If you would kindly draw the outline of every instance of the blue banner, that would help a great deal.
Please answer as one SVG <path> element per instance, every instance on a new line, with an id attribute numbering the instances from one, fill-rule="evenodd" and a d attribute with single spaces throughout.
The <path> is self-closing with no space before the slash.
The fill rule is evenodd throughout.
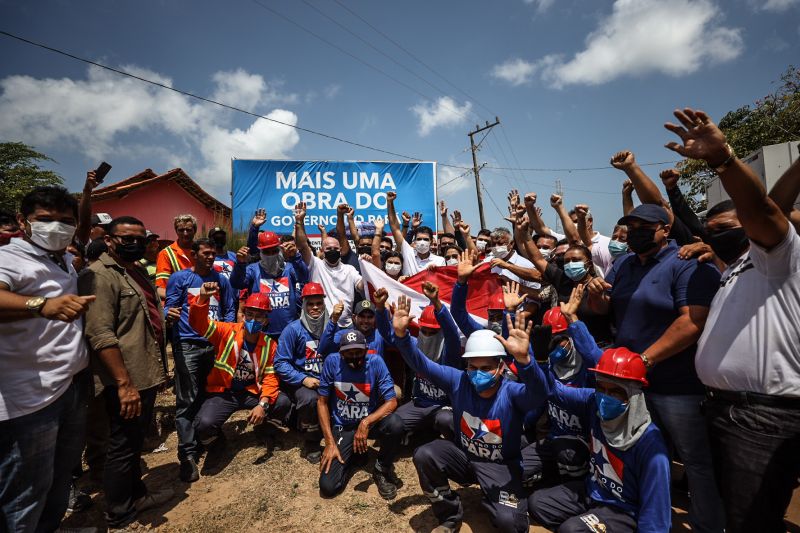
<path id="1" fill-rule="evenodd" d="M 395 191 L 398 196 L 395 205 L 399 216 L 402 211 L 423 213 L 422 224 L 437 229 L 436 188 L 436 162 L 352 162 L 318 161 L 240 160 L 233 160 L 232 165 L 233 186 L 232 197 L 234 230 L 245 232 L 256 209 L 265 208 L 268 219 L 261 229 L 283 234 L 292 233 L 294 222 L 292 209 L 299 202 L 305 202 L 307 207 L 306 230 L 309 235 L 318 235 L 317 225 L 322 224 L 330 231 L 336 225 L 336 209 L 339 204 L 346 203 L 355 209 L 357 222 L 369 227 L 375 219 L 386 215 L 386 192 Z"/>

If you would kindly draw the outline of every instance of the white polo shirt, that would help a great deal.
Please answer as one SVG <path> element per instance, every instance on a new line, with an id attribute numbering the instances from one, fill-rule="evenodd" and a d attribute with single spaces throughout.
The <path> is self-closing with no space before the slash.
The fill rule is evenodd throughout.
<path id="1" fill-rule="evenodd" d="M 592 254 L 592 260 L 595 266 L 600 268 L 602 277 L 608 272 L 615 261 L 609 250 L 610 238 L 595 231 L 592 237 L 592 246 L 591 250 Z M 550 235 L 559 240 L 565 239 L 566 235 L 550 230 Z"/>
<path id="2" fill-rule="evenodd" d="M 800 237 L 790 225 L 788 234 L 782 242 L 769 251 L 751 242 L 749 251 L 723 272 L 721 287 L 712 302 L 705 328 L 699 341 L 695 362 L 698 376 L 705 385 L 722 390 L 755 392 L 764 394 L 800 397 Z"/>
<path id="3" fill-rule="evenodd" d="M 341 300 L 345 306 L 338 323 L 340 327 L 347 328 L 352 324 L 352 312 L 357 284 L 363 279 L 353 266 L 340 262 L 332 268 L 326 261 L 312 255 L 312 262 L 308 265 L 310 280 L 321 284 L 325 293 L 325 305 L 329 314 L 333 312 L 333 307 Z"/>
<path id="4" fill-rule="evenodd" d="M 68 323 L 39 316 L 0 324 L 0 421 L 12 419 L 40 410 L 58 399 L 71 384 L 73 376 L 88 366 L 88 355 L 83 334 L 83 318 Z M 0 248 L 0 282 L 5 283 L 16 294 L 53 298 L 68 294 L 78 294 L 77 283 L 77 274 L 67 258 L 66 263 L 68 271 L 64 271 L 49 256 L 47 252 L 20 238 L 13 238 L 9 244 Z"/>
<path id="5" fill-rule="evenodd" d="M 496 266 L 491 269 L 492 273 L 504 276 L 505 277 L 512 281 L 518 282 L 524 286 L 533 289 L 541 289 L 542 285 L 541 282 L 531 281 L 521 278 L 509 270 Z M 514 265 L 536 271 L 535 266 L 531 262 L 514 251 L 505 261 Z M 488 255 L 483 262 L 489 262 L 495 257 L 492 255 Z"/>
<path id="6" fill-rule="evenodd" d="M 404 239 L 402 243 L 403 268 L 402 273 L 407 276 L 412 276 L 427 268 L 431 264 L 442 267 L 446 266 L 446 262 L 443 257 L 430 253 L 427 257 L 423 259 L 419 257 L 415 249 Z"/>

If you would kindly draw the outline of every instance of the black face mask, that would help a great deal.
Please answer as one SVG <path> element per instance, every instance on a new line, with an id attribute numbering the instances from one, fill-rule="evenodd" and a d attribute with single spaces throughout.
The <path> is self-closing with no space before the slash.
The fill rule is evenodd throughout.
<path id="1" fill-rule="evenodd" d="M 390 252 L 391 251 L 385 250 L 381 250 L 380 253 L 382 263 L 385 263 L 389 256 Z"/>
<path id="2" fill-rule="evenodd" d="M 328 250 L 324 252 L 325 259 L 328 263 L 333 265 L 339 262 L 341 255 L 340 250 Z"/>
<path id="3" fill-rule="evenodd" d="M 117 256 L 124 262 L 134 262 L 140 260 L 144 255 L 146 247 L 145 243 L 134 243 L 126 244 L 114 243 L 114 250 Z"/>
<path id="4" fill-rule="evenodd" d="M 360 255 L 371 255 L 371 246 L 359 246 L 357 249 L 357 253 Z"/>
<path id="5" fill-rule="evenodd" d="M 226 237 L 224 236 L 215 236 L 213 239 L 216 248 L 224 248 L 226 244 Z"/>
<path id="6" fill-rule="evenodd" d="M 651 228 L 629 228 L 628 233 L 627 242 L 630 249 L 637 254 L 645 254 L 651 251 L 659 245 L 654 240 L 656 230 Z"/>
<path id="7" fill-rule="evenodd" d="M 712 248 L 715 254 L 724 262 L 728 264 L 733 262 L 746 250 L 749 245 L 749 241 L 743 227 L 737 227 L 718 231 L 708 234 L 706 241 Z"/>
<path id="8" fill-rule="evenodd" d="M 360 358 L 346 358 L 345 360 L 348 366 L 352 369 L 357 370 L 363 367 L 365 362 L 366 357 L 362 357 Z"/>

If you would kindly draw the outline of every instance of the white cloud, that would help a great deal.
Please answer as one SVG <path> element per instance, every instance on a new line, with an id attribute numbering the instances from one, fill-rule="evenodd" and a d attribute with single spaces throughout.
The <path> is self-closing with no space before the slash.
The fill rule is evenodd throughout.
<path id="1" fill-rule="evenodd" d="M 427 136 L 434 129 L 438 127 L 450 127 L 455 126 L 464 122 L 468 119 L 468 114 L 472 108 L 472 103 L 467 101 L 460 107 L 453 99 L 448 96 L 442 96 L 435 102 L 417 104 L 410 109 L 417 117 L 419 121 L 418 128 L 418 132 L 420 136 Z"/>
<path id="2" fill-rule="evenodd" d="M 766 2 L 758 2 L 756 6 L 758 10 L 777 12 L 783 12 L 800 3 L 800 0 L 766 0 Z"/>
<path id="3" fill-rule="evenodd" d="M 462 169 L 437 165 L 437 196 L 441 199 L 445 198 L 463 190 L 474 188 L 474 177 L 472 172 L 466 172 Z"/>
<path id="4" fill-rule="evenodd" d="M 623 76 L 635 76 L 655 72 L 673 76 L 680 76 L 695 72 L 705 64 L 717 64 L 729 61 L 739 56 L 743 50 L 741 29 L 719 25 L 720 9 L 710 0 L 615 0 L 611 14 L 602 20 L 597 29 L 586 37 L 586 48 L 567 60 L 556 54 L 545 56 L 537 62 L 542 79 L 556 87 L 574 84 L 602 84 Z"/>
<path id="5" fill-rule="evenodd" d="M 530 4 L 535 4 L 538 12 L 542 13 L 546 11 L 554 4 L 555 0 L 525 0 L 525 3 Z"/>
<path id="6" fill-rule="evenodd" d="M 116 75 L 96 67 L 89 67 L 86 79 L 38 79 L 28 76 L 10 76 L 0 80 L 0 138 L 20 140 L 36 146 L 68 148 L 80 152 L 93 160 L 110 159 L 115 155 L 142 157 L 142 167 L 157 166 L 153 159 L 164 165 L 178 163 L 202 184 L 218 194 L 229 191 L 231 157 L 282 158 L 300 141 L 295 129 L 259 119 L 245 130 L 225 128 L 232 115 L 215 106 L 196 102 L 185 96 Z M 261 76 L 250 74 L 240 69 L 232 72 L 218 72 L 212 78 L 217 86 L 212 96 L 225 103 L 249 109 L 267 105 L 277 100 L 292 100 L 294 96 L 281 93 L 277 86 L 266 82 Z M 153 72 L 127 65 L 124 70 L 172 86 L 171 80 Z M 266 116 L 295 125 L 298 117 L 290 111 L 274 109 Z M 142 141 L 140 136 L 132 140 L 129 135 L 145 132 L 153 141 Z M 167 157 L 174 145 L 180 147 L 175 156 Z"/>
<path id="7" fill-rule="evenodd" d="M 503 63 L 494 66 L 491 73 L 493 77 L 503 80 L 509 83 L 513 86 L 517 86 L 530 82 L 538 69 L 536 64 L 520 58 L 508 59 Z"/>

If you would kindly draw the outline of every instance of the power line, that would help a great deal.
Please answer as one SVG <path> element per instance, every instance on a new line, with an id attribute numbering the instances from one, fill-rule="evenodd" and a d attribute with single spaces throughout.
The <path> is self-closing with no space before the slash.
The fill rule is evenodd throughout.
<path id="1" fill-rule="evenodd" d="M 0 34 L 16 40 L 54 53 L 93 66 L 133 79 L 207 103 L 256 118 L 261 119 L 307 133 L 353 146 L 413 161 L 425 161 L 419 158 L 350 140 L 331 134 L 288 123 L 208 98 L 156 81 L 76 55 L 66 51 L 28 39 L 7 31 L 0 30 Z M 520 168 L 493 166 L 484 167 L 491 170 L 515 170 L 533 172 L 576 172 L 614 169 L 610 166 L 574 168 Z M 440 163 L 436 163 L 440 166 L 464 170 L 471 170 L 469 166 Z M 664 161 L 651 163 L 638 163 L 642 167 L 677 163 L 679 161 Z"/>

